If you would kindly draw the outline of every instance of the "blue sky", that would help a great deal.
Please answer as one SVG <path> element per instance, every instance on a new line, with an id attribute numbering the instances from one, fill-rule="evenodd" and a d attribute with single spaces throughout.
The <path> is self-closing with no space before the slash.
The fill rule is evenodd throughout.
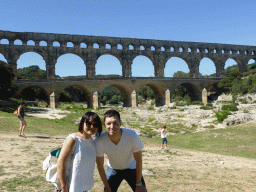
<path id="1" fill-rule="evenodd" d="M 152 39 L 182 41 L 202 42 L 245 45 L 249 45 L 256 46 L 256 19 L 255 0 L 217 0 L 213 1 L 207 0 L 181 0 L 177 1 L 171 0 L 1 0 L 0 13 L 1 17 L 0 24 L 0 30 L 4 30 L 22 32 L 38 32 L 72 34 L 102 36 L 122 37 Z M 56 67 L 56 74 L 62 76 L 86 75 L 86 69 L 82 59 L 72 54 L 68 54 L 60 57 L 57 62 Z M 121 75 L 121 66 L 118 60 L 113 56 L 105 56 L 99 58 L 96 65 L 96 74 L 117 74 Z M 154 70 L 152 62 L 147 58 L 143 56 L 137 56 L 133 62 L 132 69 L 132 75 L 145 77 L 150 76 L 154 76 Z M 18 68 L 27 67 L 31 65 L 37 65 L 42 69 L 46 69 L 44 60 L 37 53 L 25 53 L 18 59 Z M 184 61 L 178 58 L 172 58 L 166 63 L 165 76 L 172 77 L 173 73 L 177 71 L 189 72 L 187 65 Z M 203 75 L 215 73 L 215 68 L 213 63 L 209 58 L 205 58 L 201 61 L 199 70 Z M 234 60 L 230 59 L 225 63 L 225 68 L 236 63 Z M 0 60 L 6 61 L 4 57 L 0 53 Z"/>

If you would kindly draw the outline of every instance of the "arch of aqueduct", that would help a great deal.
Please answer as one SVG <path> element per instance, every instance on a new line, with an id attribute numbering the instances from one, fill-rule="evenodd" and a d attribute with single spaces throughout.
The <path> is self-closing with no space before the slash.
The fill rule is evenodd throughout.
<path id="1" fill-rule="evenodd" d="M 156 93 L 156 100 L 159 105 L 166 103 L 166 91 L 172 93 L 175 88 L 180 84 L 190 84 L 195 90 L 202 91 L 202 85 L 217 82 L 224 76 L 224 66 L 226 61 L 231 58 L 237 62 L 240 72 L 246 71 L 247 65 L 250 59 L 256 59 L 256 46 L 251 46 L 224 44 L 191 42 L 171 41 L 147 39 L 125 38 L 97 36 L 75 35 L 46 33 L 20 32 L 0 31 L 0 40 L 8 40 L 9 44 L 0 44 L 0 52 L 6 59 L 13 69 L 17 76 L 17 61 L 22 54 L 28 52 L 35 52 L 41 55 L 46 62 L 47 81 L 18 81 L 19 92 L 27 86 L 39 86 L 46 90 L 49 96 L 54 89 L 58 97 L 64 86 L 73 85 L 80 87 L 88 94 L 89 106 L 94 105 L 93 98 L 94 94 L 103 92 L 101 85 L 105 86 L 114 85 L 120 89 L 124 97 L 124 106 L 133 106 L 132 93 L 137 93 L 142 85 L 150 85 Z M 72 53 L 81 57 L 86 65 L 86 79 L 78 81 L 72 80 L 66 81 L 54 80 L 55 72 L 55 66 L 58 58 L 67 53 Z M 107 54 L 112 55 L 119 59 L 122 66 L 122 78 L 115 80 L 99 80 L 95 79 L 95 65 L 99 57 Z M 186 80 L 177 80 L 164 78 L 164 70 L 166 63 L 172 57 L 178 57 L 183 59 L 187 64 L 190 71 L 191 78 Z M 154 66 L 155 78 L 133 78 L 131 73 L 133 59 L 139 55 L 147 56 L 152 62 Z M 205 57 L 209 58 L 214 62 L 216 69 L 216 78 L 212 79 L 205 79 L 199 78 L 199 67 L 200 61 Z M 23 45 L 14 45 L 15 40 L 20 40 Z M 28 42 L 33 42 L 35 45 L 28 45 Z M 43 41 L 46 46 L 40 46 Z M 61 46 L 53 46 L 57 43 Z M 92 83 L 94 87 L 90 88 Z M 196 98 L 200 99 L 200 95 Z M 66 45 L 72 45 L 71 47 Z"/>

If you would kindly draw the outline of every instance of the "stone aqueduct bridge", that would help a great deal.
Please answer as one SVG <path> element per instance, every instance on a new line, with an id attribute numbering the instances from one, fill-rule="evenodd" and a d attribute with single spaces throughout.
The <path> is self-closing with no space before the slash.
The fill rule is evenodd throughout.
<path id="1" fill-rule="evenodd" d="M 48 80 L 42 81 L 18 81 L 19 91 L 29 86 L 37 86 L 41 87 L 50 95 L 54 90 L 57 100 L 61 90 L 70 85 L 81 87 L 87 94 L 89 106 L 93 106 L 93 99 L 95 94 L 102 93 L 104 87 L 111 85 L 118 87 L 122 92 L 124 100 L 124 106 L 135 106 L 132 93 L 138 93 L 139 89 L 144 85 L 148 85 L 155 91 L 156 97 L 156 104 L 161 105 L 168 102 L 168 91 L 172 92 L 180 83 L 194 91 L 194 97 L 200 100 L 202 87 L 209 83 L 218 82 L 224 75 L 224 66 L 227 59 L 231 58 L 236 61 L 241 72 L 247 71 L 246 70 L 249 59 L 256 59 L 256 46 L 250 46 L 207 43 L 172 41 L 111 37 L 96 36 L 74 35 L 45 33 L 23 32 L 0 31 L 0 40 L 8 40 L 8 44 L 0 44 L 0 53 L 3 54 L 8 63 L 12 66 L 15 74 L 17 74 L 17 61 L 22 54 L 28 52 L 35 52 L 41 55 L 45 61 Z M 68 80 L 54 79 L 55 75 L 55 66 L 58 58 L 67 53 L 72 53 L 81 57 L 86 65 L 86 79 L 74 80 Z M 122 78 L 116 79 L 95 79 L 95 66 L 98 58 L 102 55 L 107 54 L 115 56 L 120 62 L 122 66 Z M 164 71 L 166 63 L 172 57 L 178 57 L 183 59 L 187 64 L 190 71 L 191 79 L 180 79 L 164 78 Z M 132 77 L 132 62 L 137 55 L 142 55 L 147 57 L 153 62 L 155 78 L 136 78 Z M 199 66 L 200 62 L 205 56 L 214 62 L 216 69 L 216 78 L 212 79 L 205 79 L 199 78 Z M 16 45 L 15 40 L 20 40 L 23 45 Z M 57 42 L 60 46 L 55 46 Z M 33 45 L 28 45 L 32 42 Z"/>
<path id="2" fill-rule="evenodd" d="M 122 77 L 120 78 L 101 78 L 67 79 L 53 79 L 39 80 L 18 80 L 17 82 L 19 90 L 18 91 L 18 95 L 23 90 L 28 87 L 34 86 L 42 88 L 45 92 L 48 97 L 54 92 L 55 94 L 55 100 L 58 104 L 58 99 L 61 92 L 67 87 L 71 86 L 75 86 L 81 89 L 86 95 L 86 99 L 89 107 L 95 108 L 100 106 L 99 97 L 105 88 L 111 85 L 117 87 L 121 91 L 123 98 L 123 106 L 128 107 L 136 107 L 138 104 L 137 96 L 139 91 L 142 87 L 146 85 L 150 86 L 153 90 L 155 94 L 156 106 L 159 106 L 170 103 L 170 99 L 173 93 L 175 88 L 179 85 L 183 85 L 188 89 L 192 96 L 193 100 L 202 100 L 202 92 L 203 88 L 211 84 L 219 82 L 221 78 L 186 78 L 154 77 Z"/>

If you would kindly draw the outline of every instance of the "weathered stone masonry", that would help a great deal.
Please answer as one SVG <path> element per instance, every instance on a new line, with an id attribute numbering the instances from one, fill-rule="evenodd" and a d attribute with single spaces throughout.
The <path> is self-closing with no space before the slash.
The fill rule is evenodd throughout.
<path id="1" fill-rule="evenodd" d="M 122 93 L 124 106 L 128 107 L 132 106 L 137 107 L 137 94 L 143 85 L 148 85 L 154 90 L 156 102 L 156 105 L 161 105 L 168 104 L 175 88 L 179 85 L 186 86 L 193 94 L 194 99 L 201 100 L 203 88 L 212 83 L 217 83 L 224 75 L 224 66 L 227 59 L 232 58 L 237 62 L 241 72 L 246 71 L 247 65 L 250 59 L 256 59 L 255 53 L 256 47 L 250 46 L 189 42 L 171 41 L 167 41 L 144 39 L 110 37 L 96 36 L 74 35 L 44 33 L 20 32 L 0 31 L 0 40 L 4 39 L 8 40 L 9 44 L 0 44 L 0 51 L 4 56 L 9 64 L 13 67 L 15 74 L 17 74 L 17 61 L 22 54 L 26 52 L 35 52 L 41 55 L 46 62 L 47 80 L 33 81 L 29 81 L 21 80 L 17 81 L 19 89 L 18 94 L 24 89 L 31 86 L 38 86 L 45 90 L 49 97 L 54 93 L 57 104 L 59 96 L 62 90 L 69 86 L 76 86 L 82 89 L 86 94 L 89 107 L 99 107 L 99 95 L 103 92 L 104 88 L 110 85 L 116 86 Z M 58 58 L 62 55 L 68 53 L 72 53 L 81 57 L 86 65 L 86 79 L 77 79 L 68 80 L 54 79 L 55 73 L 55 66 Z M 122 66 L 122 78 L 102 79 L 95 78 L 95 66 L 99 56 L 109 54 L 118 58 Z M 172 57 L 179 57 L 186 61 L 190 70 L 190 74 L 192 78 L 183 79 L 167 78 L 164 77 L 164 70 L 166 63 Z M 137 55 L 143 55 L 149 58 L 154 65 L 155 77 L 149 78 L 136 78 L 132 77 L 132 62 Z M 209 58 L 214 62 L 216 69 L 216 78 L 198 78 L 199 74 L 199 67 L 200 61 L 205 57 Z M 14 40 L 20 40 L 23 45 L 15 45 Z M 35 45 L 28 45 L 28 41 L 33 41 Z M 48 45 L 40 46 L 43 41 Z M 61 46 L 52 46 L 57 42 Z M 70 43 L 74 46 L 67 47 Z M 85 49 L 80 45 L 86 45 Z"/>
<path id="2" fill-rule="evenodd" d="M 216 69 L 216 77 L 224 77 L 224 66 L 227 59 L 232 58 L 238 63 L 239 69 L 241 72 L 246 71 L 246 66 L 250 59 L 256 59 L 255 53 L 256 49 L 256 46 L 233 45 L 227 44 L 205 43 L 192 42 L 170 41 L 147 39 L 124 38 L 114 37 L 74 35 L 46 33 L 20 32 L 0 31 L 0 40 L 5 39 L 9 40 L 9 44 L 0 44 L 0 52 L 12 66 L 16 75 L 17 69 L 17 61 L 23 53 L 32 51 L 41 55 L 46 63 L 47 78 L 54 78 L 55 74 L 55 66 L 58 58 L 62 55 L 68 53 L 72 53 L 78 55 L 83 59 L 86 66 L 86 76 L 90 78 L 95 76 L 95 67 L 97 60 L 101 55 L 109 54 L 118 58 L 122 66 L 122 77 L 132 77 L 132 63 L 134 58 L 139 55 L 143 55 L 147 57 L 153 62 L 155 74 L 155 77 L 164 77 L 164 69 L 167 61 L 172 57 L 179 57 L 186 61 L 189 68 L 191 77 L 198 77 L 199 73 L 199 65 L 201 60 L 205 57 L 209 58 L 214 62 Z M 22 45 L 14 45 L 14 40 L 21 40 Z M 34 46 L 27 45 L 28 41 L 34 41 Z M 42 41 L 46 42 L 48 46 L 39 46 Z M 53 42 L 57 42 L 61 45 L 59 47 L 53 46 Z M 74 47 L 67 47 L 67 43 L 72 43 Z M 81 48 L 82 43 L 86 44 L 86 48 Z M 98 48 L 94 48 L 97 43 Z"/>

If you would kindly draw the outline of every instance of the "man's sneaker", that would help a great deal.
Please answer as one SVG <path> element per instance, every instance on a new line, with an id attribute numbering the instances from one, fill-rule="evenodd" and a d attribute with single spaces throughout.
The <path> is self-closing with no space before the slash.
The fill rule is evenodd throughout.
<path id="1" fill-rule="evenodd" d="M 169 147 L 165 147 L 165 149 L 169 149 Z"/>

